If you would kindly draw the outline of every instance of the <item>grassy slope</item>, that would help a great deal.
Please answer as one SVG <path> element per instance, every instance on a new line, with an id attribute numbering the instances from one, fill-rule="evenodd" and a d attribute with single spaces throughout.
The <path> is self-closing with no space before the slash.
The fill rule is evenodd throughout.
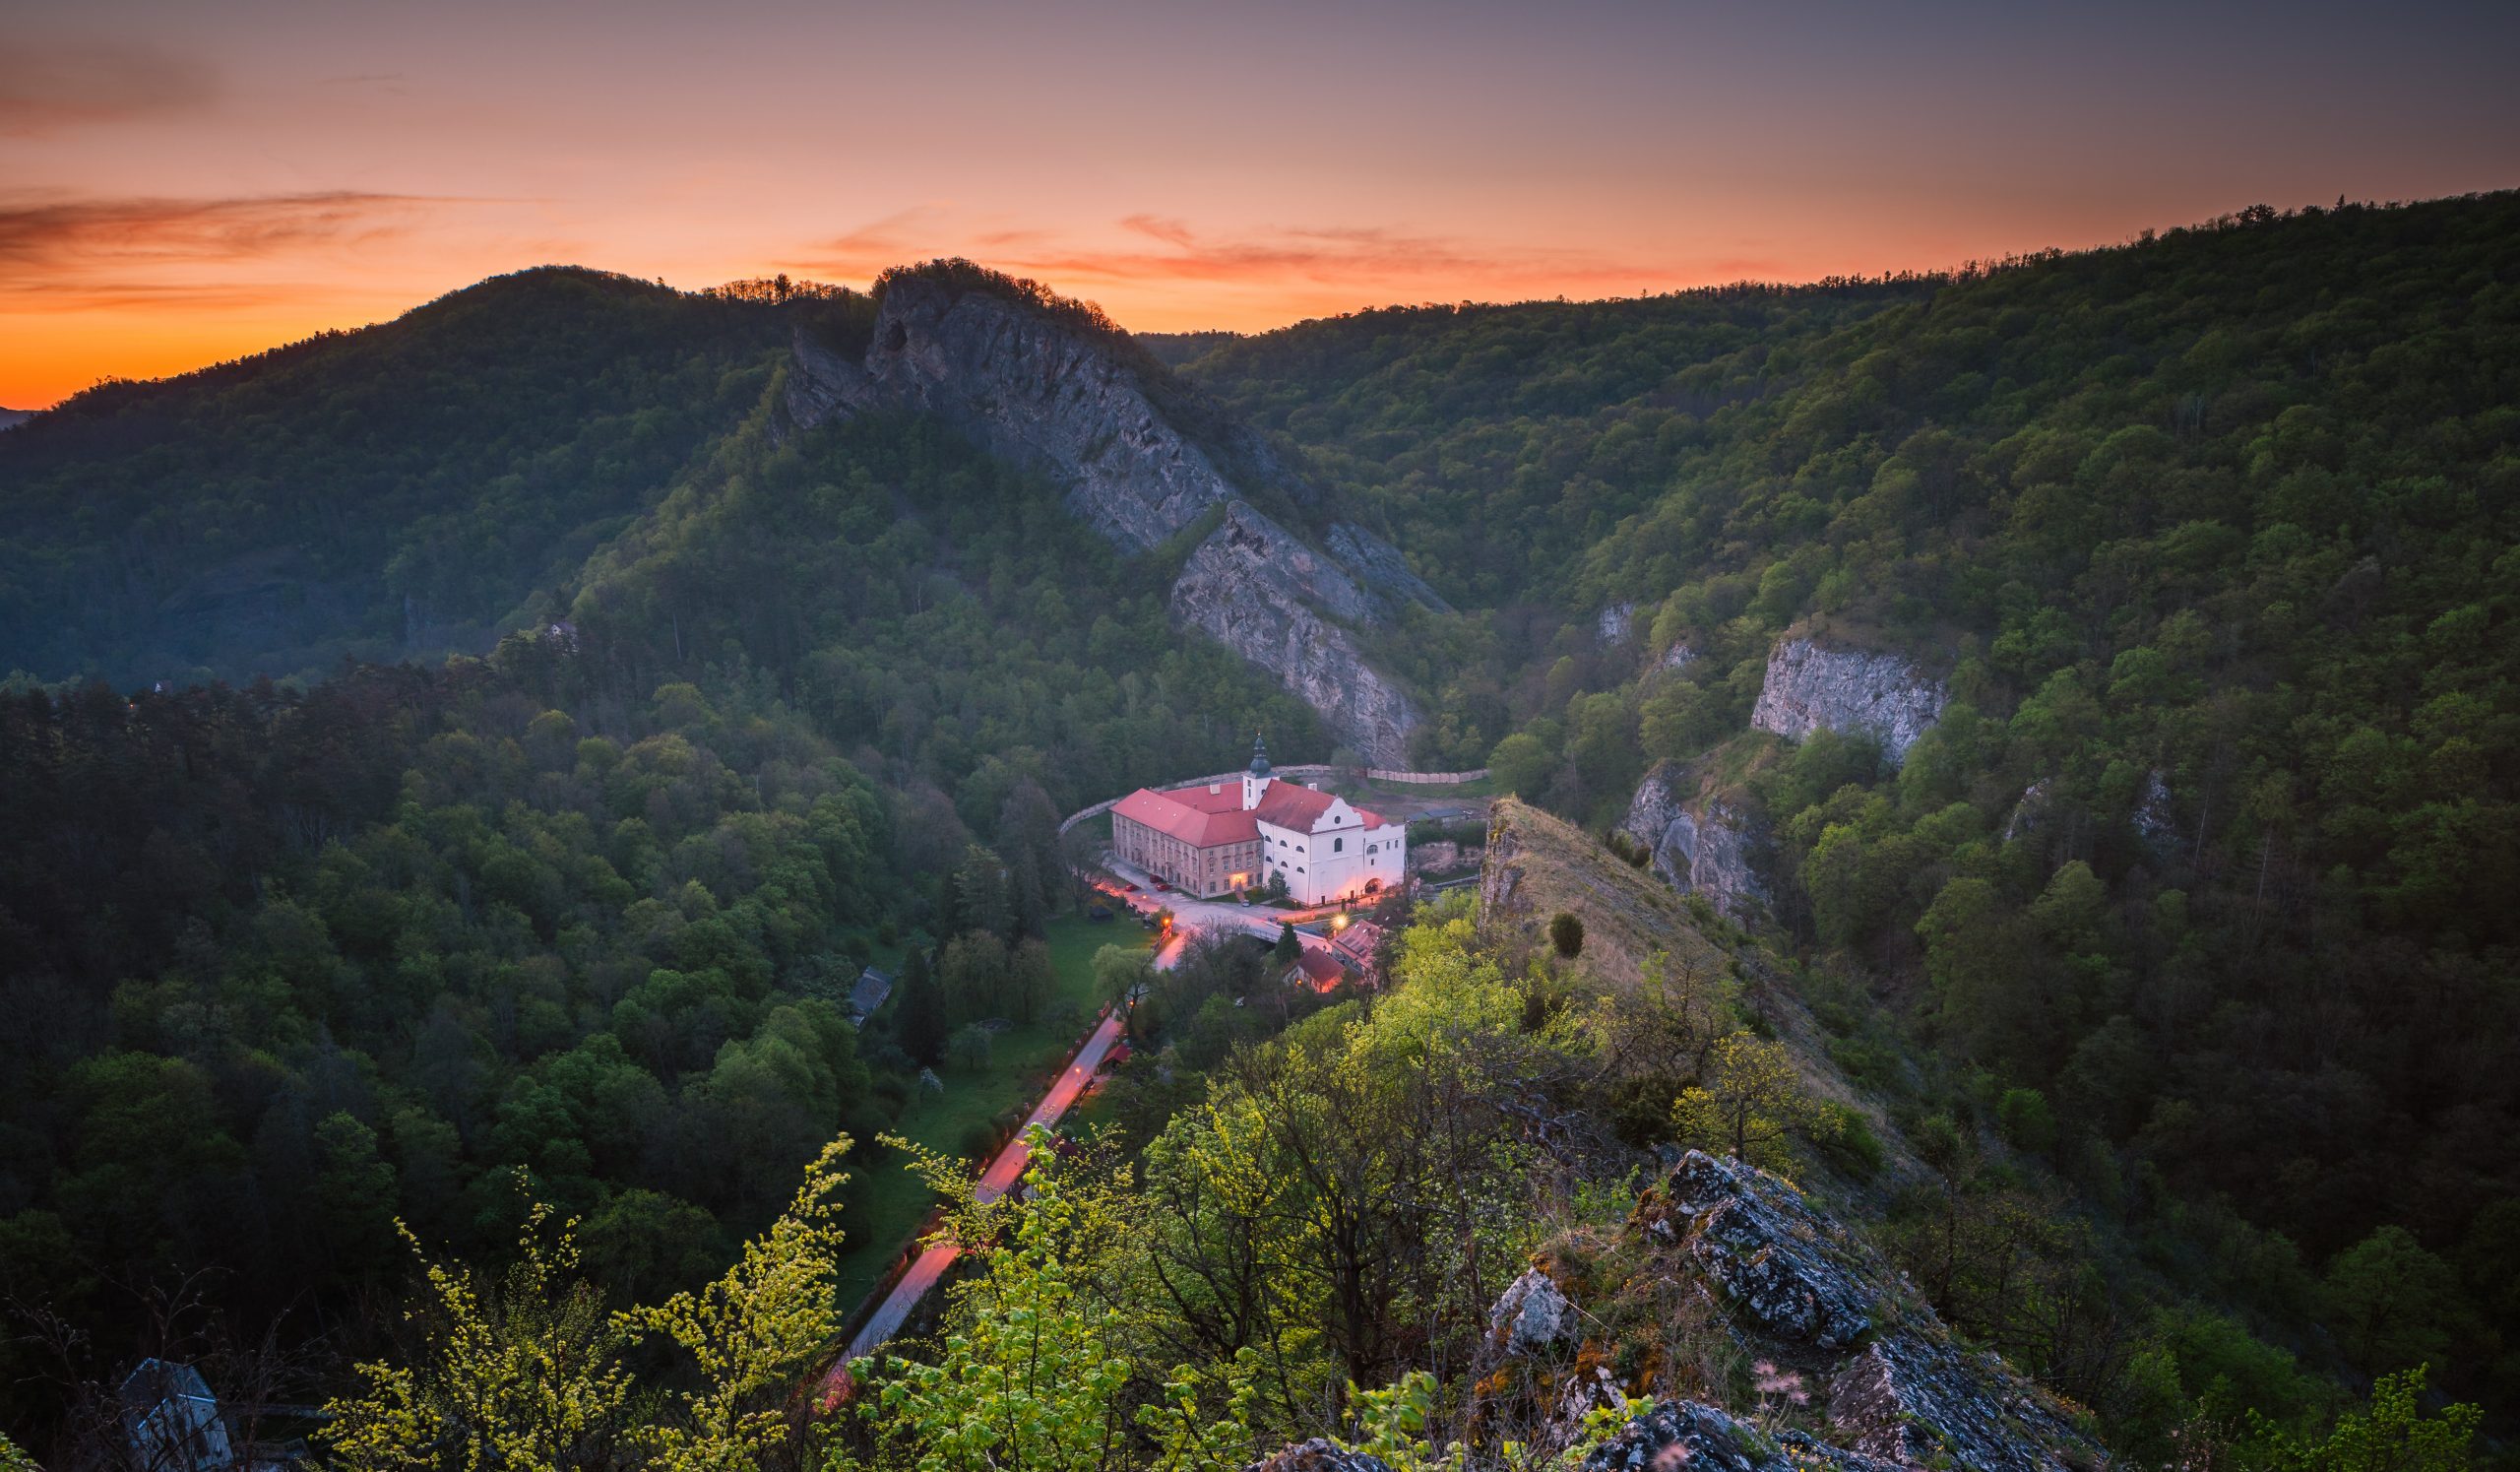
<path id="1" fill-rule="evenodd" d="M 1922 1171 L 1878 1101 L 1855 1086 L 1831 1057 L 1827 1034 L 1787 980 L 1788 973 L 1772 954 L 1720 921 L 1703 926 L 1684 899 L 1649 872 L 1631 867 L 1591 834 L 1534 805 L 1508 796 L 1494 802 L 1482 880 L 1480 925 L 1487 934 L 1512 946 L 1545 947 L 1547 922 L 1559 911 L 1571 912 L 1584 922 L 1583 964 L 1613 985 L 1633 986 L 1646 959 L 1658 952 L 1709 966 L 1733 965 L 1744 981 L 1744 996 L 1792 1055 L 1808 1087 L 1820 1098 L 1860 1111 L 1886 1151 L 1885 1184 Z"/>

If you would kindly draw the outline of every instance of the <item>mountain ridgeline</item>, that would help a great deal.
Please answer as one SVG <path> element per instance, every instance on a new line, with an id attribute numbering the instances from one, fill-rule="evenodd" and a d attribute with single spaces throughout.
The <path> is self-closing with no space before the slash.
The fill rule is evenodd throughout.
<path id="1" fill-rule="evenodd" d="M 1141 783 L 1235 766 L 1258 729 L 1283 759 L 1490 772 L 1498 800 L 1478 904 L 1396 905 L 1388 991 L 1290 1001 L 1236 949 L 1150 982 L 1102 1143 L 1049 1173 L 1024 1221 L 947 1200 L 1010 1247 L 975 1269 L 965 1315 L 1004 1302 L 1094 1353 L 1030 1391 L 1128 1451 L 1340 1468 L 1406 1464 L 1418 1438 L 1603 1468 L 1687 1455 L 1747 1466 L 2301 1466 L 2386 1437 L 2520 1431 L 2520 195 L 2239 215 L 2115 247 L 1912 276 L 1615 300 L 1376 310 L 1268 332 L 1133 339 L 1090 306 L 959 261 L 890 271 L 866 293 L 777 283 L 697 295 L 569 268 L 500 277 L 405 316 L 159 384 L 106 384 L 0 436 L 0 995 L 30 1025 L 0 1038 L 0 1293 L 77 1332 L 0 1339 L 10 1385 L 84 1384 L 148 1344 L 123 1308 L 169 1263 L 224 1269 L 210 1306 L 249 1336 L 309 1303 L 343 1353 L 383 1353 L 408 1266 L 390 1219 L 471 1262 L 503 1263 L 534 1197 L 580 1219 L 590 1273 L 616 1305 L 705 1282 L 844 1127 L 856 1211 L 902 1158 L 875 1142 L 1036 999 L 1069 891 L 1057 816 Z M 880 1463 L 956 1434 L 951 1385 L 1006 1382 L 968 1315 L 847 1446 Z M 841 1021 L 848 981 L 870 959 L 903 969 L 903 1020 Z M 71 1447 L 81 1423 L 38 1388 L 0 1392 L 8 1424 Z"/>

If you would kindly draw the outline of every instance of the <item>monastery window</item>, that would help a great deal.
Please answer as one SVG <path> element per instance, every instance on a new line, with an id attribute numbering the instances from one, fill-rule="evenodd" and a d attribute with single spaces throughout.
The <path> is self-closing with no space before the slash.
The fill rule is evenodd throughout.
<path id="1" fill-rule="evenodd" d="M 1344 852 L 1344 838 L 1334 838 L 1334 852 Z"/>

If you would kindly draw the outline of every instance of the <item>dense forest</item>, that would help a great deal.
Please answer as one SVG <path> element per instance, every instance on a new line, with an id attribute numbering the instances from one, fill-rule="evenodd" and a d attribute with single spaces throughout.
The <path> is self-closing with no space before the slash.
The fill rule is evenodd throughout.
<path id="1" fill-rule="evenodd" d="M 1060 813 L 1136 783 L 1233 764 L 1261 729 L 1298 755 L 1319 742 L 1311 714 L 1219 648 L 1182 644 L 1164 622 L 1160 589 L 1058 511 L 1055 495 L 927 425 L 895 419 L 772 444 L 766 368 L 747 416 L 676 480 L 662 504 L 564 590 L 570 614 L 435 669 L 345 665 L 324 680 L 119 692 L 103 682 L 11 683 L 0 749 L 0 924 L 8 930 L 6 1104 L 0 1104 L 0 1291 L 32 1317 L 9 1336 L 9 1422 L 64 1446 L 95 1428 L 62 1420 L 129 1353 L 214 1337 L 238 1356 L 267 1329 L 339 1358 L 384 1342 L 410 1263 L 394 1223 L 468 1260 L 506 1252 L 535 1204 L 576 1219 L 585 1265 L 620 1300 L 701 1284 L 792 1194 L 798 1171 L 842 1128 L 861 1143 L 844 1164 L 859 1185 L 900 1170 L 878 1139 L 965 1023 L 1034 1013 L 1048 987 L 1039 938 L 1052 912 L 1074 907 L 1055 829 Z M 861 1035 L 841 1008 L 861 965 L 908 957 L 907 995 Z"/>
<path id="2" fill-rule="evenodd" d="M 324 672 L 346 655 L 371 659 L 484 651 L 514 610 L 562 584 L 597 546 L 645 509 L 702 444 L 725 432 L 750 409 L 799 311 L 840 305 L 687 293 L 598 272 L 546 269 L 491 280 L 366 331 L 331 334 L 161 384 L 110 383 L 77 396 L 0 441 L 10 514 L 0 549 L 0 662 L 57 678 L 86 673 L 123 685 Z"/>
<path id="3" fill-rule="evenodd" d="M 2419 1361 L 2508 1413 L 2520 1394 L 2520 1298 L 2514 1298 L 2520 1108 L 2507 1064 L 2520 1030 L 2510 895 L 2520 873 L 2520 198 L 2502 195 L 2399 208 L 2253 211 L 2121 247 L 1846 290 L 1840 314 L 1757 288 L 1654 304 L 1392 309 L 1239 341 L 1193 361 L 1204 385 L 1302 443 L 1345 492 L 1373 505 L 1448 593 L 1546 608 L 1465 632 L 1430 762 L 1491 754 L 1502 781 L 1601 829 L 1615 821 L 1646 765 L 1672 758 L 1752 805 L 1773 848 L 1776 913 L 1823 986 L 1883 1001 L 1948 1081 L 1935 1089 L 1853 1038 L 1842 1049 L 1920 1119 L 1950 1108 L 1994 1135 L 1997 1102 L 2025 1089 L 2060 1123 L 2030 1128 L 2036 1154 L 2175 1280 L 2296 1325 L 2379 1274 L 2394 1282 L 2389 1312 L 2338 1348 L 2364 1375 Z M 1822 736 L 1790 753 L 1743 730 L 1776 638 L 1790 632 L 1912 654 L 1948 685 L 1953 704 L 1900 766 L 1863 741 Z M 1679 321 L 1708 336 L 1709 352 L 1640 367 Z M 1723 341 L 1710 324 L 1763 310 L 1806 325 Z M 1627 605 L 1629 636 L 1605 640 L 1594 610 Z"/>
<path id="4" fill-rule="evenodd" d="M 1044 1159 L 1028 1205 L 978 1201 L 960 1158 L 899 1136 L 919 1073 L 986 1056 L 976 1025 L 1049 1009 L 1054 928 L 1079 920 L 1057 815 L 1144 781 L 1234 766 L 1255 729 L 1288 760 L 1327 754 L 1314 715 L 1263 673 L 1167 621 L 1180 546 L 1124 557 L 1060 510 L 1058 488 L 915 416 L 871 415 L 799 434 L 781 416 L 790 335 L 860 341 L 878 298 L 781 281 L 698 296 L 574 270 L 504 277 L 368 332 L 319 340 L 164 385 L 107 385 L 0 438 L 0 1283 L 9 1433 L 75 1466 L 112 1440 L 102 1387 L 137 1354 L 174 1347 L 344 1401 L 323 1444 L 340 1465 L 990 1465 L 1018 1424 L 1027 1466 L 1218 1465 L 1331 1434 L 1408 1465 L 1435 1440 L 1514 1464 L 1482 1403 L 1487 1308 L 1527 1262 L 1598 1259 L 1661 1150 L 1693 1144 L 1769 1164 L 1864 1219 L 1937 1312 L 2069 1400 L 2128 1466 L 2318 1466 L 2363 1440 L 2520 1430 L 2520 936 L 2502 899 L 2520 888 L 2520 197 L 2240 215 L 2112 248 L 1919 276 L 1599 302 L 1384 309 L 1250 337 L 1166 337 L 1130 360 L 1218 439 L 1297 468 L 1322 508 L 1384 532 L 1459 611 L 1414 608 L 1366 641 L 1426 706 L 1420 766 L 1477 767 L 1604 842 L 1657 762 L 1744 816 L 1770 900 L 1743 928 L 1699 903 L 1636 982 L 1574 923 L 1535 945 L 1450 903 L 1397 914 L 1391 985 L 1375 995 L 1291 996 L 1249 946 L 1207 947 L 1159 977 L 1122 946 L 1094 963 L 1097 999 L 1144 996 L 1099 1133 Z M 839 1327 L 833 1249 L 909 1164 L 979 1254 L 934 1337 L 808 1435 L 785 1414 Z M 1907 656 L 1950 700 L 1902 761 L 1861 737 L 1749 731 L 1772 648 L 1789 635 Z M 496 1450 L 492 1359 L 561 1342 L 576 1412 L 566 1439 Z M 1755 1403 L 1716 1325 L 1688 1319 L 1644 1355 L 1663 1388 Z M 860 1032 L 840 1007 L 868 961 L 899 970 L 900 1001 Z M 963 266 L 939 269 L 1110 333 L 1101 315 Z"/>

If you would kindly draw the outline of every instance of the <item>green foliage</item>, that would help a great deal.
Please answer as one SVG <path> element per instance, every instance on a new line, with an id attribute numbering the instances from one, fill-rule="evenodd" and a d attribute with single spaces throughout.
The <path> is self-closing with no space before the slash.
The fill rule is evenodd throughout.
<path id="1" fill-rule="evenodd" d="M 412 1365 L 362 1364 L 360 1393 L 332 1400 L 320 1436 L 328 1465 L 360 1469 L 557 1469 L 610 1465 L 625 1454 L 641 1466 L 730 1471 L 758 1467 L 787 1440 L 789 1381 L 828 1343 L 840 1323 L 831 1296 L 831 1253 L 838 1245 L 838 1161 L 851 1143 L 844 1136 L 823 1147 L 789 1206 L 723 1278 L 700 1293 L 681 1293 L 658 1306 L 605 1314 L 600 1288 L 575 1276 L 578 1259 L 572 1223 L 549 1225 L 549 1206 L 530 1200 L 516 1259 L 494 1286 L 470 1269 L 422 1260 L 428 1287 L 409 1313 L 419 1346 Z M 642 1335 L 659 1335 L 685 1355 L 694 1388 L 672 1390 L 657 1408 L 634 1381 L 628 1356 Z"/>
<path id="2" fill-rule="evenodd" d="M 937 1178 L 966 1241 L 975 1248 L 989 1240 L 1005 1213 L 1014 1215 L 1011 1237 L 986 1254 L 981 1273 L 957 1289 L 941 1353 L 931 1364 L 892 1356 L 856 1362 L 851 1371 L 867 1388 L 866 1413 L 878 1434 L 923 1472 L 979 1472 L 983 1469 L 1195 1468 L 1229 1445 L 1229 1461 L 1249 1456 L 1250 1437 L 1197 1412 L 1200 1372 L 1188 1366 L 1172 1371 L 1166 1399 L 1131 1417 L 1128 1321 L 1121 1308 L 1100 1299 L 1091 1285 L 1129 1237 L 1121 1197 L 1126 1179 L 1106 1188 L 1071 1184 L 1053 1167 L 1046 1132 L 1037 1130 L 1022 1206 L 994 1210 L 972 1195 L 969 1177 L 948 1171 Z M 1156 1436 L 1154 1456 L 1133 1455 L 1133 1419 Z"/>
<path id="3" fill-rule="evenodd" d="M 1671 1108 L 1672 1125 L 1680 1144 L 1727 1152 L 1735 1158 L 1778 1170 L 1792 1161 L 1791 1139 L 1795 1134 L 1823 1135 L 1840 1122 L 1810 1098 L 1783 1046 L 1741 1032 L 1721 1039 L 1713 1046 L 1706 1082 L 1684 1089 Z"/>
<path id="4" fill-rule="evenodd" d="M 626 1430 L 632 1383 L 621 1359 L 628 1335 L 603 1310 L 599 1289 L 573 1276 L 577 1260 L 568 1223 L 547 1231 L 548 1206 L 532 1203 L 513 1266 L 493 1286 L 464 1268 L 425 1260 L 428 1293 L 410 1312 L 425 1347 L 415 1366 L 362 1364 L 363 1393 L 330 1402 L 323 1437 L 332 1463 L 351 1470 L 517 1467 L 553 1469 L 599 1464 Z M 415 1254 L 420 1244 L 404 1233 Z"/>
<path id="5" fill-rule="evenodd" d="M 542 269 L 494 279 L 439 299 L 385 327 L 324 337 L 158 385 L 107 384 L 75 397 L 0 446 L 8 531 L 0 541 L 0 644 L 13 666 L 58 677 L 87 672 L 122 683 L 327 672 L 346 655 L 373 658 L 488 647 L 535 591 L 655 501 L 705 441 L 735 426 L 761 391 L 801 308 L 683 295 L 658 286 L 582 270 Z"/>
<path id="6" fill-rule="evenodd" d="M 1552 947 L 1560 957 L 1571 960 L 1580 956 L 1584 947 L 1585 933 L 1582 919 L 1570 912 L 1560 911 L 1551 916 L 1547 928 Z"/>
<path id="7" fill-rule="evenodd" d="M 2252 1428 L 2265 1441 L 2262 1464 L 2270 1472 L 2466 1472 L 2473 1464 L 2469 1451 L 2482 1416 L 2474 1405 L 2453 1404 L 2429 1416 L 2421 1407 L 2426 1378 L 2421 1366 L 2377 1380 L 2367 1408 L 2346 1413 L 2325 1437 L 2312 1439 L 2287 1435 L 2253 1419 Z"/>

